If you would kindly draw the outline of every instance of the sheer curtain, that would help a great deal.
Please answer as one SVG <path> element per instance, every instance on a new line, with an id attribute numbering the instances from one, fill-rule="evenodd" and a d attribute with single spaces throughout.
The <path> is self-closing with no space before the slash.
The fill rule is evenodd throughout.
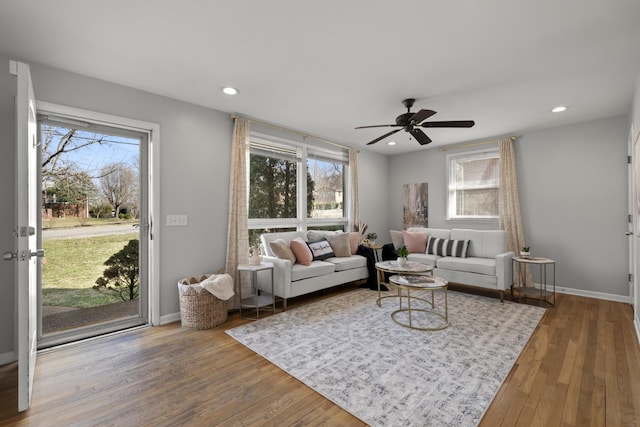
<path id="1" fill-rule="evenodd" d="M 247 200 L 247 184 L 246 180 L 247 162 L 247 154 L 250 130 L 250 122 L 246 119 L 237 117 L 235 121 L 233 134 L 229 196 L 229 212 L 227 246 L 226 264 L 225 269 L 234 279 L 235 294 L 229 303 L 229 309 L 239 308 L 239 294 L 240 278 L 237 268 L 238 264 L 243 263 L 247 261 L 249 249 Z"/>
<path id="2" fill-rule="evenodd" d="M 520 250 L 526 243 L 523 230 L 520 207 L 513 142 L 511 138 L 505 138 L 499 141 L 500 170 L 499 205 L 499 228 L 507 232 L 507 249 L 514 252 L 517 256 Z M 527 267 L 525 276 L 526 286 L 530 285 L 534 282 L 530 272 Z"/>
<path id="3" fill-rule="evenodd" d="M 358 151 L 353 148 L 349 148 L 349 164 L 350 172 L 349 176 L 350 212 L 349 221 L 351 229 L 346 231 L 353 231 L 355 226 L 359 223 L 359 206 L 358 183 L 358 174 L 357 155 Z"/>

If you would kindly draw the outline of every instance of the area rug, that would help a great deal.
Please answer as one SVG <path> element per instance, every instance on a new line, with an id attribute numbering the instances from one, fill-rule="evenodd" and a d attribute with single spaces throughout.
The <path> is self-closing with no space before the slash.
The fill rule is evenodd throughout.
<path id="1" fill-rule="evenodd" d="M 542 308 L 479 296 L 449 291 L 448 300 L 450 326 L 440 331 L 422 331 L 405 328 L 393 322 L 389 315 L 399 307 L 397 298 L 384 299 L 380 308 L 376 304 L 377 292 L 360 289 L 272 316 L 226 331 L 232 337 L 371 426 L 474 426 L 478 424 L 544 313 Z M 416 313 L 412 319 L 424 318 L 426 322 L 438 322 L 438 318 L 432 315 Z M 443 309 L 443 292 L 436 290 L 436 309 Z"/>

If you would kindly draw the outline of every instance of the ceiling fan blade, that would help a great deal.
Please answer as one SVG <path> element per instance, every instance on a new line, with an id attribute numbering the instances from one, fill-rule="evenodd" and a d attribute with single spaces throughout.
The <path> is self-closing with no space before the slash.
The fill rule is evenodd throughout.
<path id="1" fill-rule="evenodd" d="M 422 130 L 413 128 L 410 132 L 413 137 L 418 141 L 420 145 L 425 145 L 431 142 L 432 141 Z"/>
<path id="2" fill-rule="evenodd" d="M 367 145 L 371 145 L 389 136 L 398 132 L 403 129 L 397 129 L 380 136 L 380 137 L 373 140 L 368 143 L 367 144 Z"/>
<path id="3" fill-rule="evenodd" d="M 398 127 L 401 125 L 393 124 L 390 124 L 386 125 L 379 125 L 361 126 L 354 128 L 356 129 L 372 128 L 385 127 Z"/>
<path id="4" fill-rule="evenodd" d="M 437 113 L 436 112 L 431 110 L 421 109 L 421 110 L 417 112 L 412 116 L 410 117 L 409 122 L 413 124 L 417 124 L 430 117 Z"/>
<path id="5" fill-rule="evenodd" d="M 464 120 L 460 121 L 436 121 L 423 123 L 418 125 L 427 128 L 441 128 L 446 127 L 451 128 L 455 127 L 460 128 L 469 128 L 474 126 L 475 122 L 472 120 Z"/>

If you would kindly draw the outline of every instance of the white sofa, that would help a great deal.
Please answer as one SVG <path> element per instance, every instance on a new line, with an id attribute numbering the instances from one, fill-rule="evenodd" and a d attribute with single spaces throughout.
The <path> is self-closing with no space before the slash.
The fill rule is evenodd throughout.
<path id="1" fill-rule="evenodd" d="M 262 261 L 274 263 L 274 294 L 283 300 L 283 309 L 286 309 L 287 299 L 334 286 L 354 281 L 368 278 L 367 259 L 362 256 L 355 254 L 348 257 L 332 257 L 322 261 L 314 260 L 308 266 L 297 263 L 292 264 L 289 260 L 276 257 L 269 243 L 281 238 L 288 243 L 295 238 L 301 238 L 307 242 L 315 241 L 324 233 L 336 233 L 316 230 L 307 232 L 300 231 L 268 233 L 261 235 L 261 245 L 264 256 Z M 267 292 L 271 292 L 270 280 L 266 275 L 258 278 L 258 289 Z"/>
<path id="2" fill-rule="evenodd" d="M 412 232 L 420 232 L 432 237 L 441 239 L 462 240 L 469 240 L 466 258 L 460 257 L 442 256 L 425 253 L 409 253 L 408 261 L 415 261 L 434 266 L 433 274 L 454 283 L 498 291 L 502 302 L 504 298 L 504 291 L 512 285 L 512 260 L 514 253 L 507 250 L 506 237 L 506 231 L 500 230 L 441 229 L 416 227 L 410 227 L 405 231 Z"/>

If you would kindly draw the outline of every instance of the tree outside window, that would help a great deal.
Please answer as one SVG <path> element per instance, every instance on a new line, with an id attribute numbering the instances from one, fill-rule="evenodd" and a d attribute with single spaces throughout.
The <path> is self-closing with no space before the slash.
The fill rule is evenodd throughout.
<path id="1" fill-rule="evenodd" d="M 344 201 L 344 177 L 348 160 L 339 159 L 341 153 L 327 156 L 318 155 L 315 151 L 311 154 L 312 149 L 303 146 L 276 144 L 270 145 L 268 141 L 262 139 L 258 142 L 252 142 L 249 157 L 248 184 L 248 207 L 250 246 L 258 245 L 260 234 L 267 232 L 305 230 L 313 228 L 334 229 L 343 229 L 346 223 Z"/>

